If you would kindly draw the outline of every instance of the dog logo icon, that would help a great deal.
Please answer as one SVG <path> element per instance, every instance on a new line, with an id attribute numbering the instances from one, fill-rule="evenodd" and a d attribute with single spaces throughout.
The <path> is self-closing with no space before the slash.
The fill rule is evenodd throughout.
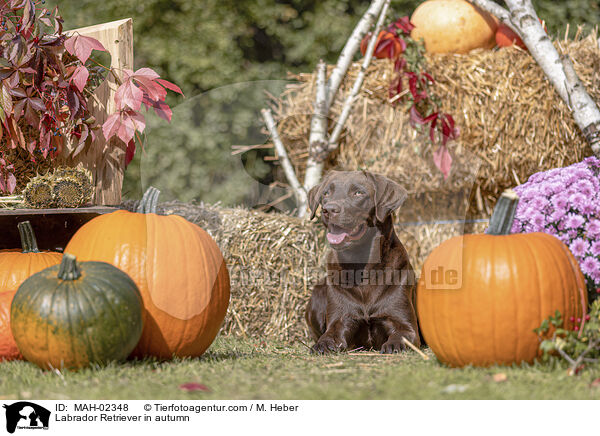
<path id="1" fill-rule="evenodd" d="M 51 412 L 43 407 L 31 402 L 22 401 L 8 405 L 4 405 L 6 417 L 6 428 L 9 433 L 14 433 L 16 429 L 48 429 Z"/>

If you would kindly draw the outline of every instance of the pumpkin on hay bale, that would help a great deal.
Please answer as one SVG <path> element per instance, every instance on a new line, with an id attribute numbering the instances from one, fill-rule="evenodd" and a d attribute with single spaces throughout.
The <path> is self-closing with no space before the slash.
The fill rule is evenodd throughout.
<path id="1" fill-rule="evenodd" d="M 373 60 L 367 71 L 364 83 L 345 126 L 338 152 L 326 162 L 326 169 L 347 170 L 361 168 L 386 175 L 407 189 L 409 196 L 399 214 L 400 220 L 429 220 L 439 218 L 464 218 L 467 208 L 471 216 L 489 217 L 496 199 L 502 191 L 524 181 L 533 173 L 579 162 L 593 153 L 574 121 L 570 111 L 556 93 L 531 55 L 517 48 L 511 47 L 497 50 L 476 50 L 466 54 L 426 54 L 426 69 L 437 82 L 430 88 L 441 102 L 441 111 L 452 114 L 461 133 L 455 144 L 450 144 L 453 161 L 451 174 L 446 181 L 433 162 L 432 155 L 435 148 L 428 139 L 411 128 L 406 107 L 390 104 L 389 86 L 394 75 L 392 62 L 388 60 Z M 289 85 L 282 95 L 272 101 L 272 105 L 279 132 L 300 179 L 304 176 L 316 82 L 315 74 L 300 74 L 291 76 L 296 82 Z M 600 103 L 600 88 L 594 85 L 600 82 L 600 52 L 595 31 L 584 38 L 580 31 L 573 40 L 556 40 L 555 44 L 560 54 L 569 54 L 583 83 L 596 101 Z M 340 114 L 344 96 L 352 85 L 360 69 L 360 63 L 354 63 L 345 78 L 330 113 L 332 126 Z M 334 67 L 328 66 L 328 75 Z"/>

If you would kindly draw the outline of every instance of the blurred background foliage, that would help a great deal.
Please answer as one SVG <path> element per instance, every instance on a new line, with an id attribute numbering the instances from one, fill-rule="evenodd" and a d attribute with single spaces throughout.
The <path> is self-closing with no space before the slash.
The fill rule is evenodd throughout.
<path id="1" fill-rule="evenodd" d="M 165 78 L 178 84 L 186 95 L 185 99 L 170 94 L 168 102 L 175 107 L 172 124 L 157 120 L 149 112 L 145 154 L 139 153 L 127 171 L 123 192 L 125 197 L 138 198 L 142 189 L 152 184 L 165 191 L 167 197 L 185 201 L 195 199 L 213 203 L 219 201 L 226 205 L 262 202 L 256 196 L 257 180 L 269 181 L 270 168 L 261 159 L 261 150 L 231 156 L 231 145 L 263 143 L 267 139 L 261 132 L 260 108 L 266 105 L 265 90 L 275 95 L 283 89 L 288 72 L 312 71 L 321 57 L 331 64 L 335 61 L 353 27 L 369 4 L 368 0 L 105 0 L 46 0 L 46 7 L 58 5 L 67 30 L 128 17 L 133 17 L 136 67 L 149 66 Z M 571 23 L 571 33 L 578 24 L 585 24 L 588 30 L 600 23 L 600 8 L 597 1 L 583 0 L 534 0 L 539 16 L 545 20 L 550 34 L 563 36 L 566 23 Z M 392 0 L 392 17 L 409 16 L 421 0 Z"/>

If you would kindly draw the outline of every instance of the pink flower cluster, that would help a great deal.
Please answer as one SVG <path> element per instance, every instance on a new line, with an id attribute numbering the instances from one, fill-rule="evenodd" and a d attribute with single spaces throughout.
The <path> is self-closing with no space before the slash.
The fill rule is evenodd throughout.
<path id="1" fill-rule="evenodd" d="M 520 199 L 512 229 L 513 233 L 543 232 L 556 236 L 568 246 L 578 261 L 581 269 L 586 277 L 590 296 L 596 298 L 593 294 L 600 293 L 600 160 L 594 157 L 590 157 L 579 163 L 564 168 L 560 168 L 534 174 L 527 182 L 515 188 Z"/>

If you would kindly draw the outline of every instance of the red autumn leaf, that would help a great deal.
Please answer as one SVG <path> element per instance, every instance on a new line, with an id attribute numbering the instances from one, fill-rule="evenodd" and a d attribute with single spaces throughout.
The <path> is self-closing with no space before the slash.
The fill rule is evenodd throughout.
<path id="1" fill-rule="evenodd" d="M 409 111 L 409 122 L 414 129 L 417 125 L 421 125 L 424 124 L 424 120 L 422 116 L 417 109 L 415 105 L 413 105 Z"/>
<path id="2" fill-rule="evenodd" d="M 150 106 L 154 108 L 156 114 L 160 117 L 170 122 L 172 117 L 172 111 L 170 107 L 164 102 L 160 101 L 156 101 L 158 102 L 153 102 Z"/>
<path id="3" fill-rule="evenodd" d="M 441 171 L 444 176 L 444 180 L 448 178 L 451 168 L 452 162 L 452 158 L 447 147 L 442 145 L 434 152 L 433 157 L 434 163 L 439 170 Z"/>
<path id="4" fill-rule="evenodd" d="M 407 60 L 403 57 L 398 57 L 394 64 L 394 70 L 395 72 L 399 72 L 403 70 L 406 66 L 407 64 Z"/>
<path id="5" fill-rule="evenodd" d="M 178 388 L 189 392 L 192 391 L 200 391 L 209 392 L 210 388 L 202 384 L 193 382 L 190 382 L 182 384 Z"/>
<path id="6" fill-rule="evenodd" d="M 92 51 L 92 50 L 107 51 L 104 47 L 99 41 L 94 38 L 77 34 L 66 39 L 64 44 L 65 48 L 70 54 L 75 55 L 83 64 L 87 61 Z"/>
<path id="7" fill-rule="evenodd" d="M 178 86 L 173 83 L 163 79 L 156 79 L 155 81 L 159 83 L 161 85 L 168 89 L 178 93 L 182 95 L 184 95 L 182 91 Z"/>
<path id="8" fill-rule="evenodd" d="M 411 23 L 409 18 L 408 16 L 404 16 L 397 20 L 394 24 L 397 29 L 406 34 L 410 34 L 412 30 L 413 30 L 415 26 Z"/>
<path id="9" fill-rule="evenodd" d="M 412 72 L 407 72 L 406 75 L 408 76 L 409 80 L 409 89 L 415 101 L 415 103 L 418 96 L 417 84 L 418 78 L 416 74 Z"/>
<path id="10" fill-rule="evenodd" d="M 133 159 L 136 149 L 135 141 L 132 139 L 127 145 L 125 157 L 125 166 L 126 168 Z"/>
<path id="11" fill-rule="evenodd" d="M 435 81 L 432 76 L 428 73 L 426 72 L 422 72 L 423 76 L 428 80 L 430 84 L 434 84 L 435 82 Z"/>
<path id="12" fill-rule="evenodd" d="M 7 178 L 8 192 L 12 194 L 15 190 L 17 182 L 15 175 L 12 172 L 8 174 Z"/>
<path id="13" fill-rule="evenodd" d="M 136 130 L 131 117 L 126 113 L 121 113 L 121 115 L 118 123 L 117 136 L 126 144 L 133 139 Z"/>
<path id="14" fill-rule="evenodd" d="M 161 100 L 165 100 L 167 94 L 167 90 L 154 81 L 143 77 L 136 77 L 136 81 L 138 82 L 140 88 L 144 93 L 148 94 L 149 99 L 155 101 Z"/>
<path id="15" fill-rule="evenodd" d="M 117 112 L 110 115 L 103 124 L 102 129 L 105 138 L 108 142 L 115 134 L 118 129 L 118 124 L 120 116 L 120 113 Z"/>
<path id="16" fill-rule="evenodd" d="M 149 68 L 145 67 L 139 69 L 134 73 L 129 70 L 132 77 L 136 79 L 140 79 L 139 78 L 151 80 L 158 79 L 160 76 L 153 70 Z"/>
<path id="17" fill-rule="evenodd" d="M 74 84 L 79 91 L 82 92 L 86 84 L 89 77 L 89 70 L 83 65 L 79 65 L 76 69 L 71 77 L 70 81 Z"/>
<path id="18" fill-rule="evenodd" d="M 134 125 L 136 130 L 141 133 L 144 131 L 146 125 L 144 116 L 140 113 L 131 111 L 128 111 L 127 113 L 131 119 Z"/>
<path id="19" fill-rule="evenodd" d="M 119 110 L 123 109 L 127 106 L 135 111 L 139 110 L 141 106 L 144 94 L 141 89 L 134 84 L 130 77 L 128 80 L 124 81 L 122 85 L 120 85 L 115 94 L 114 98 L 116 103 Z"/>
<path id="20" fill-rule="evenodd" d="M 430 123 L 430 138 L 431 142 L 435 144 L 436 141 L 435 136 L 435 131 L 439 115 L 439 113 L 435 112 L 423 119 L 423 123 Z"/>
<path id="21" fill-rule="evenodd" d="M 591 382 L 590 386 L 595 388 L 600 387 L 600 378 L 597 378 Z"/>

